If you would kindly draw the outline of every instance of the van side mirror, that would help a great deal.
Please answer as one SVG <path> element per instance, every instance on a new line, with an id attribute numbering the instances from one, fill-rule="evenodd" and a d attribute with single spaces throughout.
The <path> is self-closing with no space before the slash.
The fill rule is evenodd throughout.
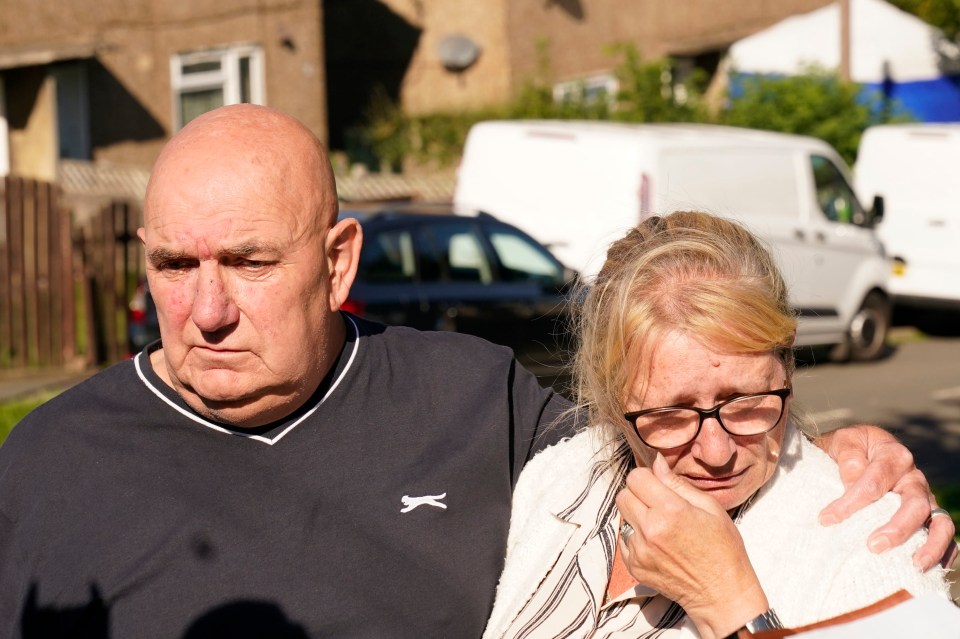
<path id="1" fill-rule="evenodd" d="M 875 195 L 873 199 L 870 217 L 872 224 L 875 224 L 882 220 L 884 213 L 884 199 L 882 195 Z"/>

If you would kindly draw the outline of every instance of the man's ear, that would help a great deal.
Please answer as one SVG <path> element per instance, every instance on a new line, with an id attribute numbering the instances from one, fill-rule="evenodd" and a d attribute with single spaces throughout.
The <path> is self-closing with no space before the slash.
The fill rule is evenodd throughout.
<path id="1" fill-rule="evenodd" d="M 336 223 L 327 233 L 325 245 L 325 254 L 327 262 L 330 291 L 329 305 L 332 312 L 337 312 L 347 298 L 356 274 L 362 242 L 362 231 L 358 221 L 352 218 L 345 218 Z"/>

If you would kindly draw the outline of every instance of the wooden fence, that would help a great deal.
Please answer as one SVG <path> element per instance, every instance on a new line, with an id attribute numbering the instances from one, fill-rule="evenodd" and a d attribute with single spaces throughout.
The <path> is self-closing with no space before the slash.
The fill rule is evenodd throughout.
<path id="1" fill-rule="evenodd" d="M 59 189 L 54 184 L 7 176 L 0 201 L 0 369 L 16 369 L 68 367 L 79 368 L 118 361 L 127 355 L 127 303 L 142 272 L 140 244 L 135 235 L 140 216 L 139 207 L 123 202 L 112 203 L 80 223 L 73 212 L 64 207 Z"/>
<path id="2" fill-rule="evenodd" d="M 129 356 L 128 334 L 129 302 L 139 281 L 143 276 L 143 248 L 136 234 L 141 218 L 140 208 L 127 202 L 116 201 L 104 208 L 93 218 L 81 245 L 87 285 L 90 290 L 87 307 L 91 309 L 92 321 L 86 324 L 93 329 L 90 333 L 93 359 L 97 364 L 115 362 Z"/>

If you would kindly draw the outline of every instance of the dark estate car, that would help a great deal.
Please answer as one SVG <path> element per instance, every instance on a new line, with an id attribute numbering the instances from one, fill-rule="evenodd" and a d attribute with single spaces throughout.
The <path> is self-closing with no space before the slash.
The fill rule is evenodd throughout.
<path id="1" fill-rule="evenodd" d="M 382 323 L 406 325 L 425 330 L 449 330 L 477 335 L 512 348 L 520 361 L 538 376 L 557 375 L 568 351 L 567 299 L 575 273 L 562 265 L 546 248 L 520 230 L 484 213 L 472 218 L 436 212 L 426 207 L 343 214 L 358 218 L 365 233 L 358 274 L 345 309 Z"/>
<path id="2" fill-rule="evenodd" d="M 139 352 L 149 343 L 159 338 L 159 327 L 155 304 L 150 294 L 146 280 L 141 280 L 138 285 L 134 294 L 128 305 L 128 346 L 131 356 Z"/>
<path id="3" fill-rule="evenodd" d="M 567 298 L 575 273 L 563 266 L 548 250 L 522 231 L 485 214 L 467 218 L 425 207 L 371 212 L 348 212 L 340 214 L 360 220 L 364 237 L 358 273 L 344 310 L 384 323 L 410 326 L 423 330 L 447 330 L 473 334 L 512 348 L 522 364 L 539 376 L 549 378 L 559 375 L 568 349 Z M 159 336 L 155 307 L 144 282 L 130 303 L 129 334 L 132 354 Z"/>

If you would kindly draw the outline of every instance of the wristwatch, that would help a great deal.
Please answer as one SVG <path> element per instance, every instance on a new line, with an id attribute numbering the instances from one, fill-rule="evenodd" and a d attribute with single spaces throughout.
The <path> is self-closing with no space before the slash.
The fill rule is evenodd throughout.
<path id="1" fill-rule="evenodd" d="M 783 628 L 782 623 L 774 610 L 771 608 L 747 622 L 739 629 L 725 639 L 737 639 L 740 630 L 746 630 L 752 633 L 766 630 L 779 629 Z"/>

